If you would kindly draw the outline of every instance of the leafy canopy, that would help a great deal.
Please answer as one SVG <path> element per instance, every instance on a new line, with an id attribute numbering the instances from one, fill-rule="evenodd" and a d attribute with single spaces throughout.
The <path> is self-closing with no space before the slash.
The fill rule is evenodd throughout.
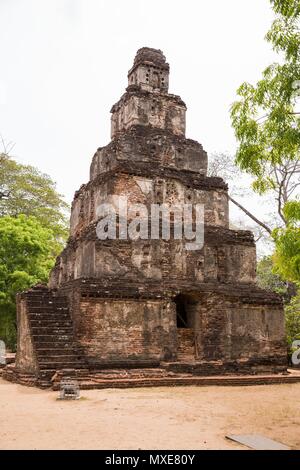
<path id="1" fill-rule="evenodd" d="M 271 256 L 265 256 L 258 262 L 257 267 L 257 283 L 261 288 L 273 291 L 279 294 L 285 298 L 288 298 L 287 284 L 281 277 L 278 273 L 274 273 L 274 266 L 273 261 Z"/>
<path id="2" fill-rule="evenodd" d="M 290 304 L 285 307 L 285 315 L 286 325 L 287 337 L 287 341 L 290 347 L 294 340 L 300 340 L 300 293 L 291 300 Z"/>
<path id="3" fill-rule="evenodd" d="M 67 233 L 66 214 L 67 205 L 60 194 L 56 191 L 55 184 L 48 175 L 44 174 L 34 167 L 20 164 L 3 152 L 0 156 L 0 216 L 8 215 L 13 216 L 24 214 L 28 216 L 35 216 L 44 227 L 51 228 L 55 233 L 57 237 L 66 238 Z"/>
<path id="4" fill-rule="evenodd" d="M 271 290 L 281 295 L 284 301 L 285 317 L 287 341 L 289 348 L 289 354 L 293 352 L 291 347 L 294 340 L 300 339 L 300 294 L 297 290 L 296 284 L 285 282 L 277 271 L 276 266 L 274 271 L 274 261 L 271 256 L 266 256 L 257 264 L 257 281 L 259 286 L 264 289 Z"/>
<path id="5" fill-rule="evenodd" d="M 278 228 L 273 231 L 273 235 L 275 242 L 275 250 L 274 257 L 275 269 L 284 279 L 295 282 L 300 286 L 300 201 L 289 201 L 284 208 L 284 214 L 287 221 L 287 226 L 283 228 Z"/>
<path id="6" fill-rule="evenodd" d="M 239 145 L 236 157 L 236 161 L 239 167 L 255 177 L 254 189 L 260 193 L 276 188 L 277 181 L 273 170 L 275 166 L 300 159 L 299 151 L 300 137 L 300 110 L 298 106 L 300 94 L 300 32 L 299 28 L 300 8 L 300 0 L 273 0 L 271 3 L 276 14 L 276 18 L 265 38 L 272 44 L 274 50 L 280 53 L 281 61 L 271 65 L 263 71 L 261 80 L 254 86 L 247 82 L 243 83 L 237 91 L 239 98 L 232 106 L 231 113 L 232 122 Z"/>
<path id="7" fill-rule="evenodd" d="M 15 339 L 15 328 L 14 324 L 15 314 L 15 297 L 17 292 L 20 292 L 37 283 L 47 281 L 50 270 L 54 264 L 55 259 L 62 247 L 55 237 L 53 231 L 44 227 L 36 218 L 31 216 L 20 215 L 16 217 L 6 216 L 0 217 L 0 337 L 6 340 L 6 342 L 12 347 Z"/>
<path id="8" fill-rule="evenodd" d="M 236 162 L 239 167 L 254 177 L 253 189 L 261 195 L 271 190 L 275 193 L 277 211 L 281 219 L 275 230 L 270 231 L 275 242 L 275 253 L 273 257 L 275 271 L 285 280 L 300 283 L 300 203 L 297 195 L 300 185 L 300 26 L 300 0 L 270 0 L 276 16 L 270 30 L 265 37 L 279 55 L 279 61 L 272 64 L 263 71 L 261 79 L 254 85 L 244 82 L 237 91 L 239 99 L 232 105 L 231 114 L 232 122 L 239 145 L 236 156 Z"/>

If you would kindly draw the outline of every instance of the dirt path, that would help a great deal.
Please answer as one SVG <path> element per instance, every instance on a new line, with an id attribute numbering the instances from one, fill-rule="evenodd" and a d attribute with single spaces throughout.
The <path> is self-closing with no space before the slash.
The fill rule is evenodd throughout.
<path id="1" fill-rule="evenodd" d="M 114 389 L 83 391 L 81 401 L 63 402 L 56 400 L 57 393 L 12 384 L 0 379 L 0 449 L 238 449 L 243 447 L 225 439 L 226 433 L 259 433 L 300 450 L 300 384 L 242 387 L 193 387 L 153 388 L 120 390 Z"/>

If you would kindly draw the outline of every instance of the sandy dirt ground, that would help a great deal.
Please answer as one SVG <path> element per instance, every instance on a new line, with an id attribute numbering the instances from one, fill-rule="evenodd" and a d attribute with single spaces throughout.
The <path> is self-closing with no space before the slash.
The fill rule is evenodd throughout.
<path id="1" fill-rule="evenodd" d="M 241 387 L 171 387 L 118 390 L 114 389 L 82 391 L 82 398 L 77 401 L 57 401 L 58 393 L 12 384 L 0 379 L 0 449 L 180 449 L 244 449 L 246 448 L 226 439 L 225 434 L 250 433 L 259 433 L 283 443 L 295 449 L 300 449 L 300 384 Z"/>

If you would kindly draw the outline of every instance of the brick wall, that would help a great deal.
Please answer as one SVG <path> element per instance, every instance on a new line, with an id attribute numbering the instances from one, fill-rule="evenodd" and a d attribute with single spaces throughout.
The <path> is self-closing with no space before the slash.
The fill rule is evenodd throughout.
<path id="1" fill-rule="evenodd" d="M 79 307 L 80 311 L 73 318 L 75 326 L 75 334 L 90 362 L 105 362 L 157 360 L 170 359 L 175 355 L 177 350 L 176 335 L 176 317 L 174 304 L 164 301 L 146 300 L 81 299 Z"/>

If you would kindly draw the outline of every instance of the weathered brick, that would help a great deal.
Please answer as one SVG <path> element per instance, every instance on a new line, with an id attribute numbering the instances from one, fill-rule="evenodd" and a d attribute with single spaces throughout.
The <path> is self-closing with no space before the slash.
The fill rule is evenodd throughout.
<path id="1" fill-rule="evenodd" d="M 198 142 L 185 138 L 185 105 L 179 96 L 168 94 L 169 67 L 161 51 L 142 47 L 138 52 L 133 66 L 128 75 L 129 82 L 126 92 L 112 108 L 112 141 L 105 147 L 98 149 L 93 158 L 90 171 L 90 181 L 76 192 L 72 206 L 70 237 L 50 276 L 49 289 L 40 286 L 20 295 L 18 299 L 18 350 L 15 376 L 21 377 L 23 373 L 34 374 L 44 385 L 56 369 L 70 368 L 80 375 L 86 369 L 99 371 L 115 366 L 118 372 L 107 372 L 104 381 L 125 373 L 128 368 L 155 367 L 161 382 L 150 379 L 153 384 L 162 384 L 163 374 L 187 372 L 197 375 L 283 372 L 287 366 L 283 310 L 280 298 L 255 286 L 256 253 L 252 232 L 229 230 L 227 184 L 220 178 L 207 177 L 207 154 Z M 99 240 L 96 235 L 97 207 L 103 202 L 115 203 L 116 196 L 126 196 L 131 204 L 142 203 L 149 209 L 152 203 L 180 204 L 185 203 L 204 203 L 205 231 L 204 248 L 189 252 L 185 247 L 186 240 L 137 240 Z M 152 373 L 136 372 L 145 384 Z"/>

